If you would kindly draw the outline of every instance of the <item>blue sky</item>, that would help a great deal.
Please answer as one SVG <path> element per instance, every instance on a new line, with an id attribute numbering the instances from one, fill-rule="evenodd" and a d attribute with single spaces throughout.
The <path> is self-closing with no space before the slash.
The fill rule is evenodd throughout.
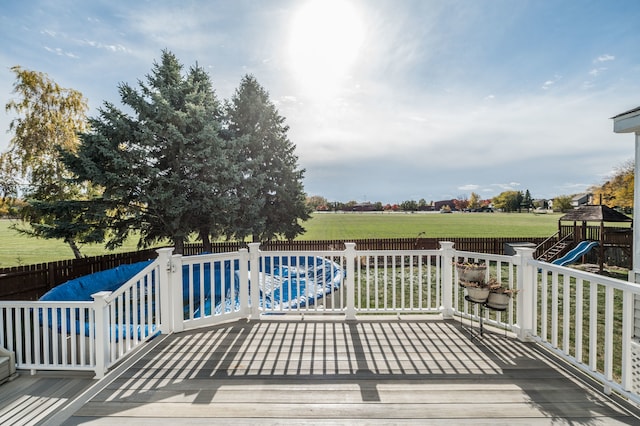
<path id="1" fill-rule="evenodd" d="M 251 72 L 266 89 L 287 121 L 301 168 L 306 169 L 305 190 L 310 195 L 321 195 L 332 201 L 371 201 L 438 200 L 469 196 L 472 191 L 487 199 L 506 190 L 529 190 L 535 199 L 574 194 L 605 181 L 613 170 L 634 157 L 633 136 L 614 134 L 610 117 L 640 105 L 640 2 L 633 0 L 343 0 L 242 0 L 122 1 L 24 0 L 3 2 L 0 12 L 0 103 L 4 106 L 12 96 L 13 65 L 44 72 L 64 87 L 78 89 L 89 101 L 91 116 L 105 100 L 119 104 L 117 87 L 120 82 L 134 83 L 144 78 L 165 48 L 176 54 L 185 67 L 198 63 L 210 73 L 218 97 L 228 100 L 244 75 Z M 0 128 L 7 130 L 12 116 L 0 112 Z M 11 135 L 0 131 L 0 149 L 5 151 Z"/>

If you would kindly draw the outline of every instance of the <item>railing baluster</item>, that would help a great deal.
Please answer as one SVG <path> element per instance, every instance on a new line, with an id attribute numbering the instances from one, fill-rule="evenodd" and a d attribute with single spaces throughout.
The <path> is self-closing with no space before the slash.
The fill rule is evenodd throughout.
<path id="1" fill-rule="evenodd" d="M 575 356 L 578 362 L 583 362 L 583 296 L 583 279 L 579 277 L 576 281 L 575 300 Z"/>
<path id="2" fill-rule="evenodd" d="M 598 310 L 598 292 L 597 283 L 590 281 L 589 284 L 590 289 L 589 316 L 589 366 L 592 371 L 597 371 L 597 354 L 598 336 L 597 332 Z"/>

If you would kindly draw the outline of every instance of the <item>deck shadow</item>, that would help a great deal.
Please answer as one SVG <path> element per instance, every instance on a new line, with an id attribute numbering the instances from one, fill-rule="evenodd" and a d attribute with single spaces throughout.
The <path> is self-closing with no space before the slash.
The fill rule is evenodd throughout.
<path id="1" fill-rule="evenodd" d="M 370 415 L 387 407 L 407 409 L 406 415 L 460 415 L 455 406 L 467 400 L 493 407 L 504 405 L 507 410 L 525 406 L 532 416 L 577 424 L 597 424 L 604 418 L 614 418 L 621 424 L 638 424 L 637 413 L 612 402 L 559 368 L 527 344 L 487 331 L 481 339 L 471 339 L 465 327 L 456 321 L 430 320 L 379 320 L 337 321 L 276 319 L 251 322 L 238 322 L 172 335 L 138 361 L 76 413 L 66 424 L 78 424 L 79 419 L 140 413 L 174 403 L 187 414 L 196 407 L 254 403 L 276 411 L 270 414 L 277 417 L 289 394 L 303 403 L 343 404 L 349 415 Z"/>

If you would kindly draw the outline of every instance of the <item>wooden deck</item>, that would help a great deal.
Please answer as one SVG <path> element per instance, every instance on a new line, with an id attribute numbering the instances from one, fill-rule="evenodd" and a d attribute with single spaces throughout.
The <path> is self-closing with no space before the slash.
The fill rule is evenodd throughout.
<path id="1" fill-rule="evenodd" d="M 532 344 L 524 344 L 501 333 L 485 331 L 483 337 L 471 338 L 467 324 L 435 318 L 343 321 L 307 317 L 302 321 L 284 318 L 257 322 L 239 322 L 167 336 L 130 366 L 107 376 L 101 389 L 66 420 L 65 425 L 164 424 L 475 424 L 640 424 L 639 411 L 596 391 L 582 378 L 558 367 L 552 359 Z"/>

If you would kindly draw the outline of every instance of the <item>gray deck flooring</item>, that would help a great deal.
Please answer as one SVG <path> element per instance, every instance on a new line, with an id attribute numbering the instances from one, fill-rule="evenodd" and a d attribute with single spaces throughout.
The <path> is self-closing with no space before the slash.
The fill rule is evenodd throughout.
<path id="1" fill-rule="evenodd" d="M 250 424 L 410 424 L 432 425 L 489 424 L 495 425 L 546 424 L 598 425 L 605 424 L 640 424 L 639 411 L 594 390 L 586 380 L 558 367 L 552 358 L 532 344 L 525 344 L 498 332 L 485 332 L 481 338 L 473 338 L 460 322 L 425 318 L 396 320 L 360 320 L 353 322 L 307 319 L 300 321 L 285 318 L 250 322 L 239 322 L 171 335 L 158 342 L 154 348 L 105 382 L 105 386 L 66 420 L 65 425 Z"/>
<path id="2" fill-rule="evenodd" d="M 6 426 L 13 425 L 31 425 L 42 424 L 54 414 L 96 383 L 93 379 L 93 373 L 42 372 L 30 376 L 29 372 L 21 371 L 18 378 L 0 385 L 0 425 Z"/>

